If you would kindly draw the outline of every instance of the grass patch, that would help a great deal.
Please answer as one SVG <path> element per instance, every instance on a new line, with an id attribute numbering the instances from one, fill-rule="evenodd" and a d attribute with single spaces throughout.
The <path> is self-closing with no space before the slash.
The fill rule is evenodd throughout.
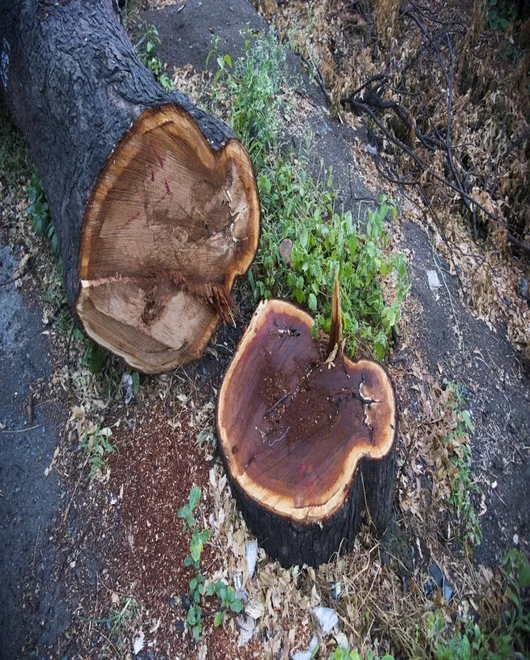
<path id="1" fill-rule="evenodd" d="M 228 108 L 231 127 L 247 148 L 255 168 L 259 173 L 264 167 L 267 156 L 276 149 L 281 126 L 280 111 L 285 109 L 286 101 L 282 86 L 287 76 L 285 48 L 278 42 L 272 29 L 266 38 L 260 39 L 247 32 L 245 42 L 245 56 L 237 60 L 234 66 L 229 55 L 222 55 L 218 53 L 219 40 L 214 38 L 212 42 L 213 48 L 207 59 L 207 65 L 212 56 L 216 57 L 217 69 L 212 80 L 212 98 Z"/>
<path id="2" fill-rule="evenodd" d="M 216 56 L 217 70 L 213 79 L 214 106 L 217 102 L 227 109 L 231 126 L 247 147 L 256 171 L 262 211 L 262 235 L 258 254 L 248 276 L 255 300 L 274 296 L 291 298 L 311 312 L 316 320 L 316 327 L 328 332 L 331 320 L 331 296 L 335 275 L 338 271 L 342 294 L 343 327 L 347 350 L 352 354 L 361 342 L 381 360 L 389 350 L 392 330 L 399 322 L 401 305 L 408 288 L 404 256 L 389 254 L 390 238 L 384 227 L 387 214 L 396 219 L 396 208 L 386 199 L 382 199 L 379 209 L 369 213 L 365 230 L 355 224 L 350 213 L 338 208 L 330 170 L 322 178 L 315 178 L 310 171 L 311 145 L 308 139 L 303 152 L 283 151 L 280 142 L 281 114 L 289 104 L 282 85 L 288 76 L 284 49 L 271 31 L 265 39 L 248 36 L 245 43 L 245 56 L 233 65 L 230 57 L 217 54 L 217 43 L 209 57 Z M 393 301 L 386 305 L 382 287 L 383 281 L 394 290 Z"/>

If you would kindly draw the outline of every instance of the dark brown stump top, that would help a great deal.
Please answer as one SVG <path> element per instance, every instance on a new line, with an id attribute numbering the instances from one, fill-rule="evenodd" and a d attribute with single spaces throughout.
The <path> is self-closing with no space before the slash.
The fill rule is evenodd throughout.
<path id="1" fill-rule="evenodd" d="M 296 306 L 280 300 L 271 300 L 260 304 L 240 343 L 223 383 L 219 396 L 218 425 L 221 446 L 230 474 L 247 495 L 272 512 L 299 522 L 318 522 L 328 518 L 340 508 L 348 497 L 359 462 L 364 457 L 381 460 L 391 451 L 396 430 L 396 405 L 393 387 L 387 374 L 379 364 L 368 360 L 350 361 L 340 351 L 323 361 L 320 345 L 312 336 L 313 318 Z"/>

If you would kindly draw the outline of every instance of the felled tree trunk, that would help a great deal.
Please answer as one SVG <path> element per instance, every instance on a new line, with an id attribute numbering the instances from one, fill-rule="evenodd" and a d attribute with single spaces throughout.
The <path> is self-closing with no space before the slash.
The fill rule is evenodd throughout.
<path id="1" fill-rule="evenodd" d="M 395 442 L 397 431 L 396 401 L 392 384 L 381 366 L 368 360 L 350 361 L 340 351 L 340 332 L 332 331 L 332 342 L 339 339 L 332 350 L 321 353 L 321 345 L 310 336 L 314 319 L 298 308 L 279 299 L 260 304 L 242 339 L 220 389 L 217 423 L 221 451 L 241 510 L 249 526 L 267 552 L 284 566 L 307 564 L 315 566 L 328 561 L 336 551 L 351 549 L 365 504 L 379 532 L 383 532 L 390 518 L 395 475 Z"/>
<path id="2" fill-rule="evenodd" d="M 130 365 L 148 374 L 163 371 L 199 357 L 221 316 L 230 316 L 231 290 L 235 278 L 248 268 L 256 252 L 259 232 L 259 204 L 253 171 L 247 152 L 223 123 L 194 107 L 184 95 L 164 91 L 138 59 L 113 8 L 112 0 L 0 0 L 0 94 L 23 134 L 41 177 L 58 238 L 67 295 L 86 332 L 100 344 L 123 357 Z"/>

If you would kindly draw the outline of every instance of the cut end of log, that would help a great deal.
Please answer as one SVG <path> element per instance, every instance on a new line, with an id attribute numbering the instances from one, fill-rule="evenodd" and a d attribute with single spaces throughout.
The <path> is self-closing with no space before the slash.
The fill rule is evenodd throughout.
<path id="1" fill-rule="evenodd" d="M 200 357 L 220 318 L 229 318 L 231 313 L 231 289 L 235 278 L 247 270 L 256 252 L 259 238 L 259 203 L 254 174 L 248 154 L 238 141 L 230 140 L 216 153 L 191 116 L 176 104 L 143 112 L 116 149 L 99 176 L 83 220 L 79 268 L 81 286 L 76 305 L 76 311 L 88 335 L 102 346 L 123 357 L 130 366 L 146 373 L 159 373 Z"/>
<path id="2" fill-rule="evenodd" d="M 245 498 L 249 498 L 270 514 L 293 522 L 322 525 L 346 506 L 361 461 L 381 461 L 393 451 L 397 421 L 395 395 L 390 379 L 380 365 L 369 360 L 351 361 L 339 351 L 332 360 L 323 363 L 318 343 L 310 336 L 314 320 L 299 308 L 280 300 L 271 300 L 260 304 L 242 339 L 224 380 L 219 396 L 217 421 L 221 448 L 231 477 Z M 341 313 L 337 296 L 335 313 Z M 334 341 L 340 340 L 340 327 Z"/>

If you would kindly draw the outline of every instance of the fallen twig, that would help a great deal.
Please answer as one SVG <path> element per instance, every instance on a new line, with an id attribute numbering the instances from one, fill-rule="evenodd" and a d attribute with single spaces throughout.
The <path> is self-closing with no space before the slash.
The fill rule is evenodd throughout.
<path id="1" fill-rule="evenodd" d="M 332 99 L 330 94 L 326 87 L 324 79 L 322 74 L 319 68 L 313 63 L 312 59 L 307 57 L 301 53 L 299 53 L 300 57 L 306 65 L 312 72 L 315 79 L 325 98 L 328 105 L 332 106 Z"/>
<path id="2" fill-rule="evenodd" d="M 15 434 L 28 432 L 36 429 L 42 426 L 42 424 L 39 424 L 34 426 L 16 430 L 2 430 L 1 432 L 4 434 Z"/>
<path id="3" fill-rule="evenodd" d="M 30 262 L 30 264 L 26 266 L 22 272 L 15 276 L 5 281 L 1 282 L 0 283 L 0 287 L 2 286 L 6 286 L 15 282 L 23 277 L 30 272 L 32 268 L 32 264 Z"/>

